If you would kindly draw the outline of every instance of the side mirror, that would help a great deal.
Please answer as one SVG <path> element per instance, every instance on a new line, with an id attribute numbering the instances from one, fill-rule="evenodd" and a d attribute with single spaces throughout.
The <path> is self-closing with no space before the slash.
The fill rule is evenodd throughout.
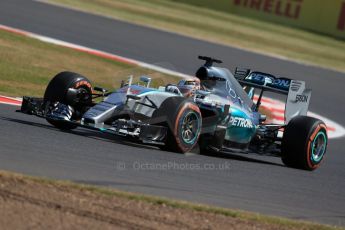
<path id="1" fill-rule="evenodd" d="M 149 77 L 145 76 L 141 76 L 140 79 L 140 81 L 145 82 L 143 83 L 147 83 L 146 84 L 147 89 L 150 85 L 150 83 L 152 79 Z"/>

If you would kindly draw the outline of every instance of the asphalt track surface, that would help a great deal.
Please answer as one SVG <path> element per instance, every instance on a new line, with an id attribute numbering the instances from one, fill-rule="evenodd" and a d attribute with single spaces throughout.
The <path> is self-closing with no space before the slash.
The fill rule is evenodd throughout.
<path id="1" fill-rule="evenodd" d="M 156 195 L 267 214 L 345 226 L 345 173 L 344 138 L 330 140 L 327 157 L 320 169 L 310 172 L 287 168 L 282 165 L 279 158 L 263 157 L 248 155 L 223 155 L 217 156 L 183 155 L 160 151 L 154 148 L 130 143 L 118 138 L 83 129 L 78 129 L 71 132 L 62 132 L 52 127 L 42 119 L 14 112 L 17 107 L 6 105 L 0 105 L 0 169 L 53 178 L 72 180 L 78 182 L 104 186 L 109 186 L 124 190 Z M 114 20 L 27 0 L 0 0 L 0 23 L 39 34 L 151 63 L 164 62 L 172 63 L 178 71 L 192 74 L 201 63 L 195 57 L 200 54 L 218 57 L 224 61 L 224 65 L 232 69 L 236 66 L 243 66 L 287 77 L 306 80 L 313 90 L 313 95 L 310 109 L 343 125 L 345 112 L 344 99 L 345 74 L 277 59 L 232 48 Z M 157 169 L 165 166 L 170 169 Z"/>

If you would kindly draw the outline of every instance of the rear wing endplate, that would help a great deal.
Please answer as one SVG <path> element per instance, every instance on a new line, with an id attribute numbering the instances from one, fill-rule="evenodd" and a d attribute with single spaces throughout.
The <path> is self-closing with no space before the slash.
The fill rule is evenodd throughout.
<path id="1" fill-rule="evenodd" d="M 292 80 L 290 86 L 288 95 L 285 106 L 285 123 L 288 123 L 292 118 L 297 116 L 302 115 L 306 116 L 308 111 L 312 90 L 310 89 L 306 89 L 305 82 L 303 81 Z"/>
<path id="2" fill-rule="evenodd" d="M 279 78 L 274 76 L 270 74 L 254 71 L 253 72 L 248 69 L 239 69 L 237 68 L 235 72 L 235 77 L 242 86 L 248 86 L 253 88 L 262 89 L 257 104 L 257 108 L 260 106 L 262 94 L 265 91 L 273 92 L 287 96 L 285 104 L 285 111 L 284 115 L 285 123 L 286 125 L 293 117 L 301 115 L 307 115 L 308 110 L 312 91 L 311 89 L 307 89 L 304 81 L 294 80 L 286 78 Z M 248 92 L 252 92 L 252 90 L 248 90 Z"/>

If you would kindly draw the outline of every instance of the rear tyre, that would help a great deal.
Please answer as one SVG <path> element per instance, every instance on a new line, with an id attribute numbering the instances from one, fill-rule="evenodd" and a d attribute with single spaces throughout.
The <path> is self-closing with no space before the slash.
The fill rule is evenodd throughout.
<path id="1" fill-rule="evenodd" d="M 201 114 L 199 108 L 191 101 L 182 97 L 172 97 L 167 99 L 163 102 L 161 106 L 153 115 L 154 118 L 161 117 L 165 117 L 165 122 L 168 126 L 169 129 L 166 141 L 166 145 L 160 148 L 164 150 L 176 152 L 183 153 L 191 151 L 198 141 L 201 132 L 202 122 Z"/>
<path id="2" fill-rule="evenodd" d="M 72 105 L 77 114 L 82 112 L 86 106 L 92 104 L 92 86 L 90 81 L 85 77 L 79 74 L 71 72 L 61 72 L 54 77 L 49 83 L 46 89 L 44 96 L 44 104 L 48 105 L 57 102 L 67 105 L 71 105 L 70 101 L 74 101 L 67 97 L 67 92 L 69 88 L 79 89 L 82 93 L 81 99 L 80 97 L 78 101 Z M 77 127 L 77 125 L 73 124 L 67 122 L 54 120 L 47 118 L 48 122 L 58 128 L 64 130 L 69 130 L 73 129 Z"/>
<path id="3" fill-rule="evenodd" d="M 296 168 L 308 170 L 314 170 L 319 167 L 323 159 L 326 152 L 328 140 L 327 133 L 327 129 L 325 123 L 315 118 L 304 116 L 299 116 L 292 119 L 285 128 L 284 134 L 282 142 L 282 161 L 286 166 Z"/>

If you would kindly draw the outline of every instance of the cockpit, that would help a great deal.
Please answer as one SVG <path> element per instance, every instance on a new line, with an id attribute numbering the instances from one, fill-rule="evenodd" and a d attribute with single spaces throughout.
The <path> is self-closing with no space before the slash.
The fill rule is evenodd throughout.
<path id="1" fill-rule="evenodd" d="M 200 84 L 201 90 L 207 91 L 211 93 L 230 100 L 231 104 L 236 104 L 242 107 L 245 107 L 249 109 L 253 107 L 253 101 L 249 98 L 248 94 L 244 91 L 242 87 L 234 77 L 228 69 L 224 68 L 209 66 L 202 66 L 196 73 L 196 77 L 200 79 Z"/>

